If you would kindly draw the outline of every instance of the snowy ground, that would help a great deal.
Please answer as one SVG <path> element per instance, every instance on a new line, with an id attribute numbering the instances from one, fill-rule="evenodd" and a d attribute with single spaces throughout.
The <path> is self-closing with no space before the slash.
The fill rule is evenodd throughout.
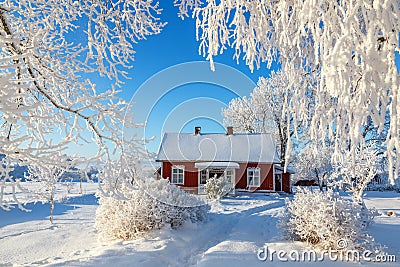
<path id="1" fill-rule="evenodd" d="M 241 195 L 235 198 L 229 198 L 213 204 L 209 222 L 198 225 L 188 223 L 184 227 L 177 230 L 165 229 L 153 232 L 145 238 L 127 242 L 116 241 L 108 242 L 99 240 L 93 227 L 97 201 L 94 195 L 95 185 L 86 184 L 84 195 L 74 194 L 56 205 L 53 226 L 48 220 L 48 205 L 36 204 L 27 205 L 32 211 L 28 213 L 14 209 L 8 212 L 0 210 L 0 266 L 16 265 L 31 266 L 195 266 L 282 266 L 290 265 L 304 266 L 306 262 L 281 262 L 275 256 L 274 261 L 260 261 L 257 257 L 257 251 L 265 245 L 270 249 L 288 251 L 306 249 L 304 245 L 298 242 L 288 242 L 282 240 L 276 227 L 277 217 L 284 204 L 284 197 L 276 195 Z M 381 214 L 376 219 L 376 223 L 370 227 L 370 231 L 381 244 L 387 246 L 387 253 L 396 255 L 398 263 L 385 263 L 384 266 L 400 266 L 400 241 L 398 235 L 400 228 L 400 194 L 391 192 L 368 192 L 366 202 L 368 206 L 377 208 Z M 356 264 L 331 260 L 327 258 L 323 262 L 324 266 L 360 266 Z M 320 266 L 322 262 L 307 262 L 308 266 Z M 362 262 L 361 266 L 379 266 L 376 264 Z M 395 213 L 391 216 L 387 215 L 388 210 Z M 76 187 L 72 192 L 78 192 Z"/>

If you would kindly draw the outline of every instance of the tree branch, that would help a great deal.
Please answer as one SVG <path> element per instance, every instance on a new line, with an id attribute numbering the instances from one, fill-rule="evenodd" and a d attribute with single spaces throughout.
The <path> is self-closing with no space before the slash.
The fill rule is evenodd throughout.
<path id="1" fill-rule="evenodd" d="M 22 52 L 16 47 L 14 43 L 6 43 L 11 48 L 10 53 L 14 53 L 21 56 L 24 63 L 26 67 L 30 77 L 33 79 L 33 83 L 39 93 L 49 101 L 56 108 L 67 112 L 72 113 L 85 120 L 95 134 L 100 140 L 100 143 L 104 139 L 113 140 L 106 135 L 101 134 L 99 130 L 94 123 L 90 118 L 90 117 L 83 114 L 77 110 L 69 107 L 66 107 L 58 103 L 46 92 L 46 90 L 41 87 L 37 81 L 37 78 L 34 73 L 26 58 L 24 57 Z M 7 35 L 12 36 L 12 33 L 4 16 L 4 9 L 0 9 L 0 20 L 2 24 L 3 28 Z"/>

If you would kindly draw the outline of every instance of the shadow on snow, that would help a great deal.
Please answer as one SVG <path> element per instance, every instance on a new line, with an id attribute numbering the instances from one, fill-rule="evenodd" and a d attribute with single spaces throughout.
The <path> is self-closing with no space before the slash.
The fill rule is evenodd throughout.
<path id="1" fill-rule="evenodd" d="M 24 206 L 26 209 L 30 210 L 29 212 L 20 210 L 16 205 L 10 211 L 6 211 L 0 208 L 0 228 L 8 225 L 38 220 L 49 220 L 50 208 L 50 203 L 43 204 L 40 202 L 35 203 L 29 203 Z M 54 207 L 53 216 L 66 214 L 69 211 L 75 209 L 75 205 L 98 205 L 97 199 L 92 193 L 87 195 L 81 195 L 70 197 L 66 199 L 61 202 L 56 202 Z"/>

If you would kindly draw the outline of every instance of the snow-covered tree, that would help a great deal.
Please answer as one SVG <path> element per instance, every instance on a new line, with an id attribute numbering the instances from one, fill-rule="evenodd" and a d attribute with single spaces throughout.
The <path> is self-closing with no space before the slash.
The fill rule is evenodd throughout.
<path id="1" fill-rule="evenodd" d="M 222 1 L 208 0 L 204 1 L 176 0 L 175 5 L 179 6 L 181 17 L 189 16 L 190 10 L 196 19 L 197 38 L 200 42 L 199 50 L 210 62 L 214 70 L 214 58 L 229 47 L 234 49 L 236 59 L 243 58 L 251 70 L 265 62 L 268 68 L 276 59 L 280 62 L 283 70 L 291 83 L 296 84 L 297 80 L 291 76 L 300 67 L 303 72 L 318 76 L 319 82 L 315 92 L 315 112 L 310 114 L 311 122 L 309 130 L 311 138 L 324 141 L 326 137 L 337 144 L 335 148 L 337 154 L 350 144 L 353 152 L 362 142 L 362 128 L 369 116 L 380 132 L 385 122 L 386 112 L 390 113 L 390 126 L 386 136 L 386 148 L 388 156 L 391 184 L 399 171 L 400 162 L 395 160 L 400 156 L 400 84 L 398 70 L 395 63 L 395 54 L 399 52 L 400 13 L 399 2 L 395 0 L 372 1 L 374 0 L 314 1 L 310 0 L 300 1 L 285 0 L 281 1 L 242 0 Z M 290 106 L 290 111 L 297 120 L 297 114 L 306 114 L 307 104 L 298 100 Z M 308 92 L 303 87 L 293 96 L 299 99 L 306 99 Z"/>
<path id="2" fill-rule="evenodd" d="M 307 112 L 311 112 L 312 108 L 312 89 L 315 83 L 306 76 L 302 77 L 302 81 L 295 86 L 290 84 L 287 76 L 282 71 L 272 72 L 268 78 L 260 77 L 256 87 L 254 89 L 249 98 L 245 97 L 233 99 L 227 108 L 222 111 L 224 118 L 224 125 L 233 126 L 236 132 L 265 133 L 269 132 L 273 134 L 277 148 L 281 157 L 281 165 L 284 166 L 287 159 L 286 152 L 288 146 L 292 146 L 292 142 L 291 137 L 295 135 L 299 136 L 303 130 L 296 128 L 304 129 L 307 125 L 308 114 L 296 114 L 299 116 L 296 120 L 288 110 L 289 105 L 297 100 L 293 98 L 293 94 L 300 87 L 307 87 L 309 91 L 309 98 L 301 100 L 308 103 L 309 109 Z M 302 122 L 301 118 L 305 119 Z"/>
<path id="3" fill-rule="evenodd" d="M 50 211 L 49 218 L 50 222 L 53 223 L 53 214 L 55 202 L 56 187 L 59 182 L 62 178 L 67 168 L 68 164 L 64 158 L 64 161 L 54 166 L 47 164 L 38 165 L 36 164 L 29 166 L 29 176 L 26 177 L 27 180 L 35 182 L 33 184 L 34 188 L 30 190 L 31 193 L 34 200 L 42 202 L 42 204 L 49 203 L 49 207 Z M 63 165 L 65 167 L 59 167 Z"/>
<path id="4" fill-rule="evenodd" d="M 353 193 L 353 199 L 358 202 L 362 203 L 364 190 L 377 174 L 378 168 L 379 157 L 377 149 L 373 146 L 358 147 L 354 152 L 349 150 L 343 153 L 334 156 L 343 157 L 342 159 L 335 161 L 337 162 L 334 166 L 334 172 L 333 174 L 334 184 L 340 186 L 341 188 L 348 189 Z"/>
<path id="5" fill-rule="evenodd" d="M 161 11 L 153 1 L 132 0 L 122 1 L 115 0 L 94 2 L 62 0 L 57 2 L 37 0 L 5 0 L 0 5 L 0 153 L 6 155 L 8 162 L 17 162 L 25 164 L 41 164 L 45 157 L 50 165 L 57 166 L 60 160 L 58 154 L 72 144 L 84 144 L 91 141 L 96 143 L 100 149 L 94 158 L 109 157 L 111 145 L 121 150 L 122 144 L 122 136 L 121 129 L 133 120 L 127 119 L 124 123 L 124 116 L 128 111 L 128 105 L 117 96 L 118 92 L 114 85 L 120 86 L 134 57 L 134 44 L 148 35 L 159 33 L 164 24 L 156 17 Z M 0 176 L 0 193 L 9 186 L 14 192 L 18 186 L 17 177 L 9 176 Z M 97 75 L 110 78 L 111 89 L 97 87 L 90 78 Z M 5 207 L 2 196 L 0 196 L 0 207 Z"/>
<path id="6" fill-rule="evenodd" d="M 12 205 L 16 203 L 18 207 L 22 210 L 26 210 L 16 196 L 17 191 L 25 192 L 24 188 L 22 187 L 20 183 L 22 179 L 27 173 L 23 172 L 18 174 L 20 178 L 14 179 L 15 175 L 14 173 L 16 169 L 15 166 L 15 162 L 9 160 L 5 155 L 1 155 L 0 160 L 0 207 L 5 210 L 9 210 L 14 206 Z M 12 194 L 7 196 L 6 192 L 7 193 L 6 189 L 11 189 Z M 8 185 L 12 182 L 12 186 Z"/>
<path id="7" fill-rule="evenodd" d="M 299 179 L 315 179 L 322 191 L 324 184 L 326 184 L 329 177 L 332 171 L 332 167 L 331 158 L 333 151 L 332 146 L 310 142 L 306 147 L 304 147 L 296 157 L 295 165 L 296 169 L 296 177 Z"/>
<path id="8" fill-rule="evenodd" d="M 252 99 L 245 96 L 233 99 L 229 102 L 229 106 L 225 109 L 222 110 L 223 119 L 223 123 L 228 126 L 232 126 L 235 132 L 247 132 L 251 133 L 264 132 L 265 130 L 260 127 L 260 123 L 258 123 L 257 115 L 253 106 Z M 261 124 L 262 127 L 262 121 Z"/>

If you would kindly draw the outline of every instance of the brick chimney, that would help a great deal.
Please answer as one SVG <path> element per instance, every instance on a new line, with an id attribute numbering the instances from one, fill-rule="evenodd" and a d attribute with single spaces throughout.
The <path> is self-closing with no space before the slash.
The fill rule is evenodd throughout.
<path id="1" fill-rule="evenodd" d="M 228 126 L 227 129 L 227 133 L 225 134 L 229 135 L 233 135 L 233 127 L 232 126 Z"/>
<path id="2" fill-rule="evenodd" d="M 202 127 L 196 126 L 194 130 L 194 134 L 197 135 L 201 133 L 201 128 Z"/>

